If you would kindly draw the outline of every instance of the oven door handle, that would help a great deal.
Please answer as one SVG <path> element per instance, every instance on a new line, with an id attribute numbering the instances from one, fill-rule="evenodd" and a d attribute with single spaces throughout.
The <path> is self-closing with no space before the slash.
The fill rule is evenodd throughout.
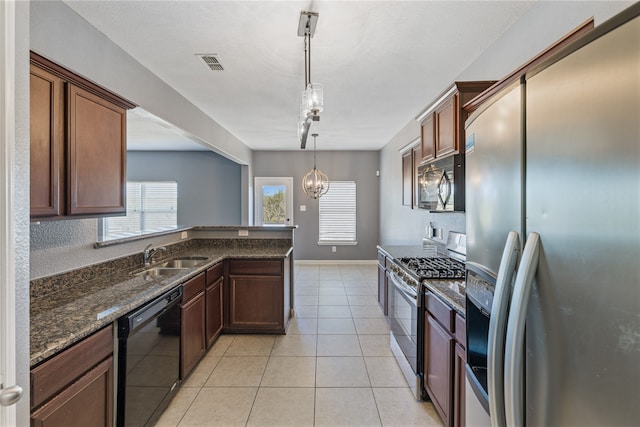
<path id="1" fill-rule="evenodd" d="M 504 371 L 504 363 L 505 337 L 507 325 L 507 318 L 512 285 L 520 248 L 518 233 L 512 230 L 508 235 L 499 267 L 491 309 L 487 350 L 487 371 L 488 375 L 487 382 L 489 408 L 491 416 L 492 427 L 501 427 L 506 425 L 505 416 Z M 466 294 L 470 299 L 472 295 Z"/>
<path id="2" fill-rule="evenodd" d="M 391 271 L 390 274 L 390 278 L 392 279 L 392 283 L 396 289 L 409 298 L 415 300 L 416 306 L 418 303 L 418 297 L 416 292 L 411 288 L 402 282 L 400 278 L 398 277 L 396 273 Z"/>

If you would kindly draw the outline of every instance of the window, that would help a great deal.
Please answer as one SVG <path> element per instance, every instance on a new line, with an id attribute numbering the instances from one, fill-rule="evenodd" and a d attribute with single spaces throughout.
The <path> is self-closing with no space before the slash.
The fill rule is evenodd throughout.
<path id="1" fill-rule="evenodd" d="M 352 181 L 332 181 L 328 192 L 319 199 L 319 244 L 357 244 L 356 239 L 356 183 Z"/>
<path id="2" fill-rule="evenodd" d="M 127 182 L 127 216 L 106 218 L 99 222 L 99 233 L 98 240 L 102 241 L 118 239 L 177 228 L 177 182 Z"/>

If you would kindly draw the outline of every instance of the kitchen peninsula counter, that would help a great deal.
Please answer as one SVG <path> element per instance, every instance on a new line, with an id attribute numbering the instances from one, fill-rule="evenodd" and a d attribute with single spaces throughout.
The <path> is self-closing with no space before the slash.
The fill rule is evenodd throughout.
<path id="1" fill-rule="evenodd" d="M 154 264 L 175 258 L 196 257 L 207 257 L 206 261 L 197 267 L 178 272 L 173 276 L 149 280 L 135 274 L 151 267 L 144 267 L 141 253 L 47 277 L 31 280 L 30 333 L 30 367 L 34 366 L 63 350 L 76 342 L 109 324 L 123 315 L 165 293 L 217 263 L 229 258 L 280 259 L 288 257 L 293 251 L 293 240 L 284 238 L 266 238 L 254 239 L 222 238 L 218 239 L 197 238 L 166 246 L 167 250 Z"/>

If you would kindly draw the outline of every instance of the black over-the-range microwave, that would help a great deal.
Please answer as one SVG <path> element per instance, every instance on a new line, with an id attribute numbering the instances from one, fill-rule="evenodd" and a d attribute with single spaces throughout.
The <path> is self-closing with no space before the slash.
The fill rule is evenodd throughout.
<path id="1" fill-rule="evenodd" d="M 464 154 L 458 154 L 424 164 L 418 167 L 418 176 L 417 180 L 418 190 L 418 207 L 424 209 L 434 212 L 446 212 L 459 211 L 463 212 L 465 208 L 464 204 L 465 200 L 464 183 L 465 170 L 464 159 Z"/>

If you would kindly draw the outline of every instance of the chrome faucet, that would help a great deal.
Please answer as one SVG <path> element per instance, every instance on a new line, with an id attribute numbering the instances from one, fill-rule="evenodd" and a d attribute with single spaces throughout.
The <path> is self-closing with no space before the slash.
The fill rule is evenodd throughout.
<path id="1" fill-rule="evenodd" d="M 145 267 L 146 266 L 150 265 L 153 261 L 153 257 L 157 252 L 162 251 L 162 252 L 166 251 L 166 247 L 162 246 L 155 248 L 151 247 L 154 245 L 150 244 L 144 249 L 143 255 L 144 263 Z"/>

